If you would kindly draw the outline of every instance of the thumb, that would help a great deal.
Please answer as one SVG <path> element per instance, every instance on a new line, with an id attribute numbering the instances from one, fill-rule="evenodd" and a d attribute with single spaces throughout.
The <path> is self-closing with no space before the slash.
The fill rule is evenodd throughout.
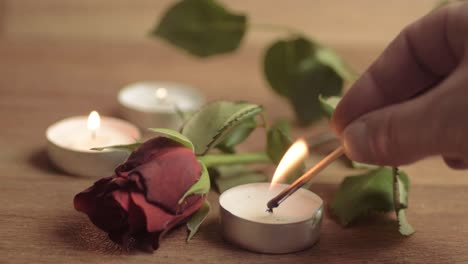
<path id="1" fill-rule="evenodd" d="M 345 129 L 342 135 L 343 142 L 346 153 L 350 159 L 361 162 L 379 165 L 387 165 L 397 166 L 413 162 L 429 155 L 436 154 L 439 147 L 437 138 L 438 130 L 437 121 L 433 119 L 434 115 L 429 113 L 431 110 L 428 97 L 423 95 L 414 99 L 382 108 L 364 115 L 350 123 Z"/>

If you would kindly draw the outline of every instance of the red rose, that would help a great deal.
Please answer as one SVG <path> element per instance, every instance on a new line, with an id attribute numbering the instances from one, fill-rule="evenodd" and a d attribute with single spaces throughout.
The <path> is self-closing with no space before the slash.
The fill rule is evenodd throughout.
<path id="1" fill-rule="evenodd" d="M 76 210 L 86 213 L 95 225 L 109 234 L 110 239 L 126 248 L 135 247 L 151 251 L 158 248 L 160 239 L 170 230 L 183 222 L 203 205 L 205 196 L 200 194 L 193 194 L 188 196 L 179 204 L 180 200 L 192 185 L 196 183 L 201 175 L 202 169 L 193 152 L 189 149 L 176 142 L 164 137 L 157 137 L 146 142 L 133 152 L 125 163 L 116 168 L 114 176 L 103 178 L 99 180 L 92 186 L 75 196 L 74 203 Z"/>

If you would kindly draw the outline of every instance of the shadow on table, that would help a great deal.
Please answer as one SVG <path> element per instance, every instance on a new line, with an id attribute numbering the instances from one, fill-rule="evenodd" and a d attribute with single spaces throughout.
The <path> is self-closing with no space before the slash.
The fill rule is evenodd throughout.
<path id="1" fill-rule="evenodd" d="M 32 151 L 30 155 L 27 159 L 27 163 L 39 170 L 48 174 L 59 176 L 71 177 L 75 178 L 81 176 L 77 176 L 69 174 L 65 172 L 64 172 L 55 166 L 50 160 L 48 156 L 47 150 L 44 148 L 40 148 Z"/>
<path id="2" fill-rule="evenodd" d="M 408 258 L 417 260 L 420 256 L 415 252 L 424 252 L 424 258 L 428 259 L 440 257 L 445 252 L 439 252 L 417 237 L 418 233 L 408 238 L 401 236 L 398 231 L 397 223 L 392 214 L 376 214 L 357 222 L 349 227 L 342 227 L 334 221 L 330 212 L 326 212 L 323 222 L 321 238 L 319 242 L 311 248 L 303 251 L 289 254 L 279 255 L 258 254 L 247 251 L 230 244 L 222 239 L 221 228 L 217 215 L 212 215 L 202 226 L 197 235 L 197 239 L 203 240 L 202 245 L 211 251 L 221 251 L 224 257 L 241 258 L 243 263 L 307 263 L 320 261 L 336 263 L 349 263 L 355 260 L 373 262 L 379 261 L 391 263 Z M 126 255 L 130 254 L 108 239 L 107 234 L 98 229 L 83 216 L 77 216 L 70 213 L 61 217 L 53 233 L 57 240 L 62 242 L 68 247 L 82 251 L 86 251 L 106 255 Z M 322 197 L 328 205 L 337 188 L 335 184 L 316 184 L 311 188 Z M 191 247 L 180 240 L 172 240 L 173 245 L 177 247 L 185 246 Z M 216 209 L 211 213 L 216 213 Z"/>
<path id="3" fill-rule="evenodd" d="M 89 221 L 85 217 L 73 215 L 69 215 L 62 218 L 67 220 L 60 223 L 54 231 L 53 235 L 60 241 L 61 241 L 69 247 L 80 250 L 89 252 L 100 253 L 106 255 L 128 255 L 128 252 L 124 250 L 118 245 L 111 241 L 108 237 L 106 233 L 96 227 Z"/>
<path id="4" fill-rule="evenodd" d="M 287 254 L 279 255 L 259 254 L 249 252 L 227 242 L 222 239 L 220 222 L 215 218 L 209 218 L 210 222 L 203 225 L 198 235 L 208 242 L 208 246 L 214 250 L 230 251 L 233 256 L 242 256 L 244 263 L 254 262 L 275 263 L 310 263 L 310 261 L 321 261 L 337 263 L 337 262 L 348 263 L 352 260 L 365 260 L 370 261 L 378 259 L 383 260 L 392 260 L 398 259 L 399 255 L 403 256 L 407 253 L 406 249 L 409 244 L 415 241 L 412 237 L 407 238 L 399 234 L 397 222 L 392 214 L 380 214 L 370 215 L 368 218 L 358 221 L 349 227 L 342 227 L 334 220 L 331 212 L 326 210 L 323 221 L 320 240 L 311 248 L 303 251 Z M 311 189 L 316 193 L 322 197 L 326 205 L 330 203 L 338 187 L 336 184 L 314 184 Z M 417 247 L 424 251 L 426 246 L 419 243 Z M 440 253 L 434 252 L 425 252 L 426 255 L 434 254 L 435 255 Z"/>
<path id="5" fill-rule="evenodd" d="M 206 220 L 199 232 L 198 231 L 197 236 L 201 237 L 203 240 L 207 241 L 209 246 L 214 250 L 223 250 L 223 251 L 227 250 L 233 253 L 238 252 L 242 252 L 249 253 L 249 251 L 246 251 L 241 248 L 226 241 L 224 239 L 222 236 L 222 232 L 220 223 L 218 217 L 214 217 Z"/>

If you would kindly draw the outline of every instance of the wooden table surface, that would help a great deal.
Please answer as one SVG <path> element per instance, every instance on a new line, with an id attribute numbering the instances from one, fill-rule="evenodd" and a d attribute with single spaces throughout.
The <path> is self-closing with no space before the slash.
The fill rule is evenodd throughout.
<path id="1" fill-rule="evenodd" d="M 266 107 L 271 120 L 292 115 L 286 103 L 269 91 L 259 71 L 259 63 L 262 53 L 259 43 L 248 43 L 234 55 L 223 56 L 204 61 L 193 59 L 159 42 L 148 40 L 134 42 L 78 39 L 73 41 L 62 38 L 5 38 L 0 41 L 0 143 L 0 263 L 227 263 L 468 263 L 468 205 L 468 172 L 449 170 L 437 156 L 403 168 L 409 173 L 412 185 L 408 218 L 418 232 L 407 239 L 399 235 L 393 215 L 378 215 L 369 220 L 363 220 L 348 228 L 343 228 L 335 222 L 329 213 L 325 215 L 320 242 L 312 248 L 299 253 L 283 255 L 261 255 L 241 250 L 222 241 L 218 222 L 217 193 L 211 193 L 209 197 L 214 209 L 193 240 L 188 245 L 185 241 L 186 231 L 182 227 L 164 238 L 161 248 L 153 254 L 123 252 L 108 240 L 105 234 L 94 227 L 86 216 L 73 210 L 72 199 L 75 194 L 92 184 L 95 179 L 68 175 L 57 170 L 49 163 L 45 149 L 45 129 L 54 122 L 68 116 L 85 114 L 94 109 L 105 115 L 117 115 L 116 92 L 125 84 L 141 80 L 169 80 L 189 83 L 199 88 L 209 100 L 223 99 L 243 99 L 262 104 Z M 358 70 L 364 69 L 383 48 L 382 43 L 351 43 L 335 42 L 334 47 Z M 316 179 L 312 189 L 329 203 L 342 177 L 355 173 L 338 162 Z M 327 130 L 326 121 L 310 128 L 294 130 L 298 134 L 310 134 Z M 243 150 L 257 150 L 263 147 L 259 132 Z"/>

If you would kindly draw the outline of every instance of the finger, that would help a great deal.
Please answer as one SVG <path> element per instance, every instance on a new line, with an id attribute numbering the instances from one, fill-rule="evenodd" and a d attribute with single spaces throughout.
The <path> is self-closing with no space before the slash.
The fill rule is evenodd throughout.
<path id="1" fill-rule="evenodd" d="M 404 29 L 362 76 L 350 89 L 337 107 L 332 120 L 332 125 L 337 133 L 341 134 L 345 127 L 352 121 L 365 113 L 396 103 L 409 99 L 421 93 L 439 82 L 456 67 L 458 60 L 454 54 L 450 45 L 447 40 L 446 23 L 448 17 L 454 12 L 452 8 L 447 8 L 431 13 Z"/>
<path id="2" fill-rule="evenodd" d="M 452 157 L 462 157 L 468 159 L 468 124 L 465 120 L 468 113 L 466 105 L 466 90 L 463 84 L 468 83 L 468 77 L 466 73 L 468 69 L 468 65 L 461 65 L 453 74 L 430 92 L 404 102 L 391 105 L 371 112 L 362 116 L 347 126 L 343 133 L 343 141 L 347 155 L 354 160 L 373 164 L 397 166 L 410 163 L 431 155 L 442 155 Z"/>
<path id="3" fill-rule="evenodd" d="M 346 153 L 349 158 L 356 161 L 379 165 L 390 165 L 397 166 L 415 161 L 423 157 L 429 153 L 434 153 L 438 146 L 433 146 L 434 141 L 431 139 L 431 135 L 421 129 L 428 126 L 424 122 L 425 102 L 421 102 L 421 98 L 413 100 L 403 103 L 397 104 L 371 112 L 352 122 L 343 132 L 343 141 Z M 416 141 L 413 135 L 419 135 Z"/>

